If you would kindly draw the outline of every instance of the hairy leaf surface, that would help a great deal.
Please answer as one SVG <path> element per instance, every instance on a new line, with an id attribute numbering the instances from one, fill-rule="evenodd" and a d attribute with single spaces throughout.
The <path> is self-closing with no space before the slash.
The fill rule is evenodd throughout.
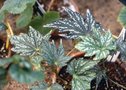
<path id="1" fill-rule="evenodd" d="M 86 60 L 82 59 L 78 59 L 80 60 L 74 60 L 69 64 L 67 69 L 70 74 L 73 75 L 72 84 L 72 90 L 86 90 L 90 89 L 90 81 L 95 77 L 95 73 L 93 72 L 91 72 L 91 70 L 94 66 L 96 63 L 95 61 Z"/>
<path id="2" fill-rule="evenodd" d="M 93 30 L 93 31 L 92 35 L 89 35 L 81 37 L 82 39 L 82 41 L 78 43 L 75 47 L 76 48 L 81 51 L 86 52 L 85 56 L 91 56 L 95 55 L 94 60 L 98 60 L 106 58 L 107 56 L 110 52 L 110 50 L 112 50 L 116 49 L 116 47 L 114 41 L 114 40 L 111 33 L 109 31 L 103 32 L 105 33 L 98 31 L 100 30 Z"/>
<path id="3" fill-rule="evenodd" d="M 27 34 L 21 34 L 18 36 L 15 35 L 11 37 L 10 42 L 11 40 L 11 43 L 15 46 L 12 48 L 12 52 L 13 51 L 20 54 L 21 55 L 25 56 L 30 55 L 40 55 L 42 51 L 43 42 L 46 40 L 48 40 L 48 37 L 45 36 L 45 37 L 41 35 L 38 31 L 35 30 L 31 27 L 30 26 L 29 33 Z"/>
<path id="4" fill-rule="evenodd" d="M 101 25 L 97 24 L 92 15 L 90 11 L 88 9 L 86 15 L 85 19 L 84 17 L 79 14 L 80 13 L 74 12 L 73 11 L 69 9 L 65 9 L 65 10 L 69 16 L 69 18 L 59 20 L 54 22 L 50 24 L 45 25 L 44 27 L 48 27 L 57 28 L 60 30 L 58 31 L 64 32 L 68 32 L 66 35 L 66 37 L 70 38 L 74 38 L 81 35 L 84 35 L 89 32 L 93 30 L 94 27 L 97 28 L 95 27 L 99 28 L 100 26 Z"/>
<path id="5" fill-rule="evenodd" d="M 44 42 L 43 49 L 43 56 L 42 57 L 46 60 L 47 60 L 49 64 L 53 65 L 62 66 L 66 65 L 66 62 L 68 62 L 68 60 L 72 59 L 68 56 L 65 56 L 64 53 L 64 49 L 61 41 L 60 44 L 58 48 L 56 46 L 53 40 L 52 43 L 46 42 L 45 44 Z"/>

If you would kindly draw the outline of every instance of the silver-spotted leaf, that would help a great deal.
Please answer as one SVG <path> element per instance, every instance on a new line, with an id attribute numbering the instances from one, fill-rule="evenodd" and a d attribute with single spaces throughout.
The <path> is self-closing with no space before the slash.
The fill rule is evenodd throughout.
<path id="1" fill-rule="evenodd" d="M 124 60 L 122 61 L 126 60 L 126 29 L 124 28 L 123 28 L 119 36 L 119 37 L 116 42 L 117 48 L 119 52 L 120 50 L 120 56 L 121 60 Z"/>
<path id="2" fill-rule="evenodd" d="M 89 32 L 93 30 L 94 27 L 97 28 L 95 27 L 99 28 L 100 26 L 101 25 L 97 24 L 89 10 L 87 10 L 86 16 L 84 19 L 79 13 L 75 12 L 73 12 L 73 11 L 69 9 L 65 9 L 65 10 L 69 16 L 69 18 L 63 19 L 61 19 L 52 23 L 46 25 L 43 27 L 47 27 L 58 28 L 60 32 L 68 32 L 65 37 L 70 38 L 75 38 L 81 35 L 84 35 Z"/>
<path id="3" fill-rule="evenodd" d="M 90 81 L 95 77 L 95 73 L 91 71 L 91 70 L 97 62 L 89 60 L 79 59 L 78 60 L 74 60 L 69 64 L 67 69 L 69 73 L 73 76 L 72 83 L 72 90 L 89 90 L 90 88 Z"/>
<path id="4" fill-rule="evenodd" d="M 96 74 L 96 85 L 95 90 L 97 90 L 99 83 L 104 79 L 107 85 L 108 85 L 108 83 L 107 79 L 108 81 L 107 77 L 106 72 L 103 68 L 103 71 L 99 66 L 95 66 L 95 68 L 93 68 Z"/>
<path id="5" fill-rule="evenodd" d="M 110 31 L 101 32 L 98 30 L 94 29 L 92 33 L 92 35 L 89 35 L 81 37 L 82 39 L 82 41 L 78 43 L 75 47 L 76 48 L 81 51 L 86 52 L 85 56 L 94 56 L 95 54 L 94 60 L 98 60 L 106 58 L 107 56 L 110 52 L 110 50 L 115 50 L 116 48 L 116 44 L 115 46 L 114 40 Z"/>
<path id="6" fill-rule="evenodd" d="M 30 62 L 31 60 L 32 65 L 33 65 L 35 70 L 41 70 L 41 62 L 43 61 L 43 57 L 39 55 L 31 57 Z"/>
<path id="7" fill-rule="evenodd" d="M 54 65 L 61 66 L 61 67 L 65 65 L 66 65 L 66 64 L 68 61 L 69 59 L 70 61 L 71 57 L 67 56 L 64 55 L 64 49 L 61 41 L 60 44 L 58 48 L 56 46 L 53 40 L 52 43 L 46 42 L 44 43 L 43 48 L 43 53 L 42 57 L 46 60 L 47 60 L 49 64 Z"/>
<path id="8" fill-rule="evenodd" d="M 32 55 L 40 55 L 41 51 L 42 53 L 42 48 L 44 40 L 48 40 L 48 37 L 45 36 L 45 37 L 39 33 L 39 32 L 35 30 L 31 27 L 30 28 L 28 34 L 20 34 L 19 36 L 13 35 L 15 36 L 12 36 L 10 40 L 11 44 L 15 45 L 14 46 L 12 49 L 12 51 L 13 51 L 20 54 L 21 55 L 25 56 Z"/>

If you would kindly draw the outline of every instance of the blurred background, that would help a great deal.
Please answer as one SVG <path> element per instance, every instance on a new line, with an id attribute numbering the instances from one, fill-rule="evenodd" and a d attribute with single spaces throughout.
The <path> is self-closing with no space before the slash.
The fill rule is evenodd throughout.
<path id="1" fill-rule="evenodd" d="M 117 18 L 119 14 L 120 10 L 123 5 L 119 0 L 74 0 L 78 7 L 80 12 L 81 13 L 83 14 L 88 7 L 93 13 L 93 14 L 97 21 L 101 23 L 104 27 L 104 28 L 109 29 L 111 30 L 113 34 L 118 35 L 122 28 L 122 27 L 118 21 L 117 22 Z"/>

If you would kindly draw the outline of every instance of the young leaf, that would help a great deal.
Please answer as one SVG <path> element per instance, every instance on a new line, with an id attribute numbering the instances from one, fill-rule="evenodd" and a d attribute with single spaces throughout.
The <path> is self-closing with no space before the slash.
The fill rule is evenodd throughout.
<path id="1" fill-rule="evenodd" d="M 126 15 L 126 7 L 123 7 L 120 12 L 118 17 L 118 21 L 125 27 L 126 27 L 126 17 L 125 19 Z"/>
<path id="2" fill-rule="evenodd" d="M 51 29 L 43 27 L 43 25 L 50 23 L 58 19 L 59 19 L 60 16 L 58 12 L 52 11 L 46 13 L 42 16 L 44 17 L 38 16 L 36 17 L 31 21 L 30 26 L 31 26 L 40 32 L 44 35 L 48 33 Z"/>
<path id="3" fill-rule="evenodd" d="M 25 56 L 32 55 L 40 55 L 41 51 L 42 53 L 42 48 L 44 40 L 48 40 L 48 38 L 43 36 L 37 31 L 35 30 L 31 27 L 30 26 L 29 33 L 27 34 L 21 34 L 18 36 L 15 35 L 11 37 L 10 42 L 11 40 L 11 44 L 15 45 L 14 46 L 12 49 L 12 51 L 13 51 L 20 54 L 21 55 Z"/>
<path id="4" fill-rule="evenodd" d="M 65 56 L 64 53 L 64 49 L 61 41 L 60 44 L 58 48 L 56 46 L 53 40 L 52 43 L 46 42 L 45 44 L 44 42 L 43 49 L 43 53 L 42 57 L 46 60 L 47 60 L 49 64 L 54 65 L 61 66 L 61 67 L 65 65 L 67 65 L 65 64 L 69 61 L 68 60 L 72 59 L 68 56 Z"/>
<path id="5" fill-rule="evenodd" d="M 69 64 L 67 69 L 70 74 L 73 75 L 72 84 L 72 90 L 86 90 L 90 89 L 90 81 L 95 77 L 95 73 L 93 72 L 91 72 L 91 70 L 94 66 L 96 63 L 95 61 L 86 60 L 80 59 L 78 60 L 74 60 Z"/>
<path id="6" fill-rule="evenodd" d="M 30 4 L 26 6 L 28 7 L 24 10 L 16 21 L 16 26 L 19 28 L 27 26 L 30 22 L 32 18 L 33 10 L 32 5 Z"/>
<path id="7" fill-rule="evenodd" d="M 51 85 L 52 86 L 48 86 L 47 83 L 43 82 L 41 82 L 41 84 L 40 82 L 38 86 L 34 86 L 29 90 L 63 90 L 63 88 L 60 84 L 56 83 Z"/>
<path id="8" fill-rule="evenodd" d="M 30 60 L 36 71 L 37 70 L 41 70 L 41 62 L 43 61 L 43 57 L 39 55 L 38 57 L 38 55 L 30 58 L 32 59 Z"/>
<path id="9" fill-rule="evenodd" d="M 109 53 L 111 53 L 108 51 L 112 50 L 116 49 L 116 48 L 113 37 L 112 36 L 111 32 L 108 31 L 107 33 L 107 31 L 103 33 L 104 32 L 100 32 L 99 30 L 93 30 L 92 35 L 89 35 L 81 37 L 82 39 L 82 41 L 78 43 L 75 47 L 76 48 L 81 51 L 86 52 L 85 56 L 91 56 L 95 55 L 94 60 L 98 60 L 106 58 Z"/>
<path id="10" fill-rule="evenodd" d="M 66 37 L 70 38 L 74 38 L 80 35 L 84 35 L 89 32 L 93 30 L 93 28 L 97 26 L 98 29 L 100 26 L 101 25 L 97 24 L 89 10 L 87 10 L 86 16 L 85 20 L 79 13 L 76 12 L 73 12 L 73 11 L 69 9 L 65 9 L 65 10 L 68 14 L 70 18 L 64 19 L 59 20 L 54 22 L 50 24 L 44 25 L 44 27 L 48 27 L 57 28 L 60 30 L 58 31 L 64 32 L 68 32 Z"/>

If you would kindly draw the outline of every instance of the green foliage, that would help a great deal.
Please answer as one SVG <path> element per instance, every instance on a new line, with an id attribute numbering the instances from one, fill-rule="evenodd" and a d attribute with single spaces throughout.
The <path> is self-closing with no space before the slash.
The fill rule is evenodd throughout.
<path id="1" fill-rule="evenodd" d="M 95 68 L 92 68 L 95 70 L 96 76 L 96 86 L 95 90 L 97 90 L 98 86 L 102 79 L 104 79 L 105 80 L 107 85 L 108 85 L 108 80 L 107 82 L 108 79 L 106 74 L 106 70 L 102 69 L 98 66 L 95 66 Z"/>
<path id="2" fill-rule="evenodd" d="M 42 55 L 45 61 L 46 60 L 47 60 L 49 64 L 58 66 L 62 66 L 61 67 L 66 65 L 66 64 L 71 58 L 69 56 L 65 56 L 64 53 L 64 49 L 61 41 L 60 44 L 58 48 L 56 46 L 53 40 L 52 43 L 46 42 L 45 44 L 44 42 L 43 49 L 43 55 Z"/>
<path id="3" fill-rule="evenodd" d="M 17 36 L 17 35 L 12 36 L 10 39 L 11 44 L 13 45 L 12 50 L 13 51 L 23 56 L 27 57 L 27 59 L 23 57 L 19 56 L 16 55 L 10 58 L 2 60 L 0 60 L 0 90 L 2 87 L 2 85 L 6 84 L 6 80 L 7 72 L 11 78 L 19 82 L 24 83 L 32 83 L 36 81 L 40 81 L 44 81 L 44 74 L 48 73 L 48 72 L 54 73 L 55 77 L 57 77 L 58 73 L 53 70 L 53 69 L 48 71 L 49 67 L 50 70 L 51 69 L 50 65 L 53 66 L 53 65 L 61 67 L 67 65 L 67 71 L 72 75 L 72 79 L 71 83 L 72 87 L 72 90 L 89 90 L 90 88 L 90 83 L 93 78 L 96 77 L 96 90 L 103 77 L 106 81 L 107 79 L 106 71 L 96 67 L 99 60 L 105 59 L 111 52 L 111 51 L 116 49 L 116 45 L 117 45 L 117 49 L 120 51 L 122 60 L 126 59 L 126 52 L 125 54 L 126 47 L 126 43 L 124 39 L 124 37 L 119 37 L 119 39 L 115 43 L 113 38 L 111 32 L 104 31 L 104 30 L 95 20 L 93 16 L 89 10 L 87 10 L 86 14 L 83 18 L 80 14 L 69 9 L 65 9 L 69 17 L 64 19 L 56 20 L 59 19 L 59 13 L 53 11 L 45 13 L 43 17 L 39 16 L 33 17 L 33 5 L 35 4 L 35 0 L 6 0 L 3 7 L 1 8 L 0 13 L 0 22 L 4 17 L 6 13 L 19 14 L 21 14 L 20 15 L 16 22 L 17 27 L 21 28 L 26 26 L 28 25 L 32 26 L 29 30 L 28 34 L 21 34 Z M 67 56 L 65 56 L 65 52 L 61 40 L 59 46 L 56 46 L 54 41 L 49 41 L 50 35 L 47 35 L 51 29 L 50 29 L 46 27 L 58 28 L 60 32 L 68 32 L 65 37 L 72 39 L 74 38 L 80 37 L 81 41 L 74 47 L 78 49 L 79 50 L 85 52 L 85 57 L 90 57 L 94 56 L 93 60 L 98 60 L 98 62 L 96 61 L 90 60 L 86 60 L 81 58 L 77 58 L 77 60 L 73 59 L 75 60 L 70 61 L 71 57 Z M 30 90 L 63 90 L 63 87 L 57 83 L 50 83 L 49 81 L 49 86 L 47 83 L 43 82 L 40 83 L 38 82 L 38 86 L 32 87 L 32 89 Z M 119 20 L 125 27 L 126 23 L 125 21 L 126 12 L 126 8 L 123 8 L 119 16 Z M 41 67 L 42 65 L 41 61 L 48 63 L 45 66 Z M 5 28 L 1 23 L 0 27 L 0 31 L 1 30 Z M 58 69 L 60 68 L 55 67 L 54 69 Z M 43 72 L 44 70 L 47 70 L 47 71 Z M 46 69 L 47 65 L 48 68 Z"/>
<path id="4" fill-rule="evenodd" d="M 41 70 L 41 62 L 43 61 L 43 57 L 39 55 L 35 56 L 34 56 L 30 58 L 30 60 L 35 69 L 40 70 Z"/>
<path id="5" fill-rule="evenodd" d="M 0 23 L 0 31 L 3 31 L 7 29 L 7 27 L 4 23 Z"/>
<path id="6" fill-rule="evenodd" d="M 94 74 L 91 70 L 94 66 L 96 63 L 95 61 L 80 59 L 76 60 L 74 60 L 69 64 L 67 69 L 69 73 L 73 76 L 72 83 L 72 90 L 89 90 L 90 88 L 90 82 L 95 76 L 95 72 Z"/>
<path id="7" fill-rule="evenodd" d="M 5 12 L 6 13 L 8 12 L 14 14 L 19 14 L 23 12 L 28 6 L 28 4 L 33 5 L 34 5 L 35 1 L 36 0 L 6 0 L 4 3 L 4 4 L 0 11 L 0 22 L 3 18 L 4 19 Z M 29 15 L 29 14 L 28 13 L 28 15 Z"/>
<path id="8" fill-rule="evenodd" d="M 115 46 L 114 40 L 111 33 L 108 31 L 107 33 L 107 31 L 103 33 L 103 32 L 98 31 L 100 30 L 93 30 L 93 32 L 90 36 L 90 34 L 86 36 L 81 37 L 82 41 L 78 43 L 75 47 L 76 48 L 81 51 L 86 52 L 85 56 L 91 56 L 95 55 L 94 60 L 99 60 L 103 59 L 107 57 L 108 54 L 109 56 L 110 50 L 115 50 L 116 48 L 116 44 Z"/>
<path id="9" fill-rule="evenodd" d="M 4 88 L 3 87 L 7 82 L 7 73 L 6 69 L 5 69 L 1 67 L 0 68 L 0 90 Z"/>
<path id="10" fill-rule="evenodd" d="M 51 30 L 48 28 L 44 28 L 43 25 L 50 23 L 58 19 L 59 19 L 60 16 L 58 12 L 52 11 L 50 11 L 46 13 L 42 16 L 44 17 L 39 16 L 35 17 L 34 18 L 30 23 L 30 27 L 31 26 L 40 32 L 45 35 L 46 34 Z"/>
<path id="11" fill-rule="evenodd" d="M 13 51 L 20 54 L 21 55 L 25 56 L 34 55 L 32 56 L 36 55 L 40 55 L 42 51 L 43 43 L 45 40 L 48 40 L 48 38 L 43 36 L 37 31 L 35 30 L 31 27 L 30 26 L 29 33 L 27 34 L 21 34 L 18 36 L 15 35 L 11 37 L 10 42 L 11 40 L 11 44 L 15 45 L 14 46 L 12 49 Z"/>
<path id="12" fill-rule="evenodd" d="M 125 27 L 126 27 L 126 7 L 123 7 L 120 12 L 118 17 L 118 21 Z"/>
<path id="13" fill-rule="evenodd" d="M 27 5 L 27 8 L 23 11 L 19 17 L 16 22 L 16 26 L 19 28 L 27 26 L 30 22 L 32 18 L 33 10 L 32 5 L 31 4 Z"/>
<path id="14" fill-rule="evenodd" d="M 63 90 L 62 86 L 57 83 L 55 83 L 50 86 L 47 86 L 49 85 L 44 82 L 42 82 L 40 83 L 38 84 L 40 85 L 32 87 L 31 90 Z"/>
<path id="15" fill-rule="evenodd" d="M 11 76 L 11 78 L 21 83 L 32 83 L 36 81 L 40 81 L 44 79 L 44 74 L 40 71 L 33 71 L 31 67 L 30 66 L 29 68 L 30 64 L 26 62 L 21 62 L 21 63 L 14 65 L 11 66 L 9 72 L 9 73 Z M 22 65 L 24 66 L 21 66 Z"/>
<path id="16" fill-rule="evenodd" d="M 126 29 L 124 28 L 123 28 L 120 34 L 118 39 L 116 40 L 117 50 L 121 52 L 120 53 L 121 60 L 124 60 L 122 61 L 126 60 L 126 41 L 125 37 L 126 33 Z"/>
<path id="17" fill-rule="evenodd" d="M 28 60 L 22 57 L 16 55 L 11 58 L 2 60 L 1 59 L 1 63 L 0 67 L 4 67 L 5 69 L 5 66 L 9 65 L 9 71 L 8 71 L 12 79 L 13 79 L 19 82 L 24 83 L 32 83 L 36 81 L 39 81 L 44 79 L 44 75 L 42 71 L 34 71 L 32 70 L 32 66 Z"/>
<path id="18" fill-rule="evenodd" d="M 85 19 L 84 17 L 79 14 L 80 13 L 74 12 L 73 11 L 69 9 L 65 9 L 65 10 L 68 14 L 70 18 L 65 19 L 61 19 L 50 24 L 44 25 L 44 27 L 48 27 L 57 28 L 60 30 L 58 31 L 64 32 L 68 32 L 66 36 L 64 37 L 71 38 L 75 38 L 79 36 L 82 36 L 92 31 L 94 27 L 100 28 L 100 25 L 96 23 L 96 22 L 93 17 L 90 11 L 88 9 L 86 15 Z"/>

